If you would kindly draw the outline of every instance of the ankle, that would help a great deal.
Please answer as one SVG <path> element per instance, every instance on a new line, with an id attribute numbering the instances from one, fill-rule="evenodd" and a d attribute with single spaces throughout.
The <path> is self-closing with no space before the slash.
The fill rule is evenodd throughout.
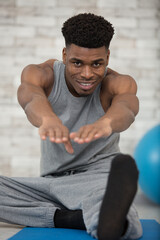
<path id="1" fill-rule="evenodd" d="M 54 224 L 56 228 L 64 228 L 79 229 L 84 230 L 86 229 L 85 226 L 83 219 L 82 210 L 73 210 L 63 209 L 61 210 L 57 209 L 54 216 Z"/>

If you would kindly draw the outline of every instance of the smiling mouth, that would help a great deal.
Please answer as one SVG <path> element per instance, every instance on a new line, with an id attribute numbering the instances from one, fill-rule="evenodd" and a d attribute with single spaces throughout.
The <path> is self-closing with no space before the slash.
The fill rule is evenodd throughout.
<path id="1" fill-rule="evenodd" d="M 95 82 L 96 81 L 92 82 L 81 82 L 77 81 L 77 82 L 81 89 L 88 90 L 92 88 L 94 86 Z"/>
<path id="2" fill-rule="evenodd" d="M 81 83 L 79 82 L 80 85 L 85 86 L 90 86 L 94 84 L 92 83 Z"/>

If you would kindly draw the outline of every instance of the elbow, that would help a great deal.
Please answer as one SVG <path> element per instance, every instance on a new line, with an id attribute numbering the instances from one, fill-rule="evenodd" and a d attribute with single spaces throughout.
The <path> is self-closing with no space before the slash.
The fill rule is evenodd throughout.
<path id="1" fill-rule="evenodd" d="M 129 105 L 128 103 L 126 107 L 128 108 L 128 109 L 130 113 L 131 117 L 133 120 L 134 122 L 135 118 L 139 112 L 139 100 L 137 96 L 136 97 L 135 95 L 133 100 Z"/>
<path id="2" fill-rule="evenodd" d="M 130 120 L 131 124 L 130 125 L 135 121 L 135 119 L 136 115 L 132 112 L 130 118 Z"/>
<path id="3" fill-rule="evenodd" d="M 133 111 L 130 111 L 130 114 L 128 116 L 128 125 L 127 123 L 128 127 L 127 128 L 129 127 L 134 123 L 136 115 L 135 114 Z"/>
<path id="4" fill-rule="evenodd" d="M 22 95 L 21 93 L 22 89 L 22 85 L 20 85 L 17 90 L 17 98 L 18 102 L 21 106 L 24 110 L 25 105 L 24 107 L 24 105 Z"/>
<path id="5" fill-rule="evenodd" d="M 17 98 L 18 102 L 23 109 L 25 109 L 26 105 L 26 102 L 24 96 L 24 90 L 23 92 L 24 88 L 22 83 L 18 88 L 17 93 Z"/>
<path id="6" fill-rule="evenodd" d="M 137 104 L 130 110 L 131 112 L 131 116 L 132 114 L 134 121 L 139 112 L 139 101 L 137 101 Z"/>
<path id="7" fill-rule="evenodd" d="M 137 96 L 135 96 L 135 105 L 133 111 L 135 118 L 136 116 L 139 112 L 139 100 Z"/>

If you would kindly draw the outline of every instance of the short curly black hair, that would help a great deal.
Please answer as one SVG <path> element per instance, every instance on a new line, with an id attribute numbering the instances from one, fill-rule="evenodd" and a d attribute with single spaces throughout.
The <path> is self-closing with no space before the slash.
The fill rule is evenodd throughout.
<path id="1" fill-rule="evenodd" d="M 81 47 L 90 48 L 98 48 L 104 46 L 108 49 L 110 44 L 110 42 L 114 34 L 114 29 L 111 23 L 106 20 L 101 16 L 98 16 L 94 14 L 90 13 L 83 13 L 77 15 L 70 18 L 65 22 L 64 23 L 62 29 L 62 33 L 65 39 L 65 42 L 66 46 L 71 45 L 69 44 L 74 44 Z"/>

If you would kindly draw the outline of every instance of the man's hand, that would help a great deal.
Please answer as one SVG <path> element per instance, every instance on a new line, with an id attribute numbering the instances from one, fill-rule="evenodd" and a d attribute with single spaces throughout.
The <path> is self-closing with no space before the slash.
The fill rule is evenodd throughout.
<path id="1" fill-rule="evenodd" d="M 64 143 L 65 148 L 68 153 L 73 154 L 74 151 L 69 138 L 69 132 L 68 128 L 63 125 L 60 119 L 56 119 L 56 120 L 52 118 L 47 118 L 43 119 L 43 122 L 39 129 L 39 134 L 42 140 L 46 140 L 46 139 L 48 136 L 51 142 L 60 143 Z"/>
<path id="2" fill-rule="evenodd" d="M 99 138 L 106 137 L 110 136 L 112 133 L 112 129 L 110 124 L 110 120 L 108 119 L 99 119 L 99 120 L 92 124 L 86 125 L 82 127 L 76 132 L 74 132 L 70 133 L 70 139 L 72 139 L 76 142 L 80 144 L 87 143 L 88 143 Z"/>

